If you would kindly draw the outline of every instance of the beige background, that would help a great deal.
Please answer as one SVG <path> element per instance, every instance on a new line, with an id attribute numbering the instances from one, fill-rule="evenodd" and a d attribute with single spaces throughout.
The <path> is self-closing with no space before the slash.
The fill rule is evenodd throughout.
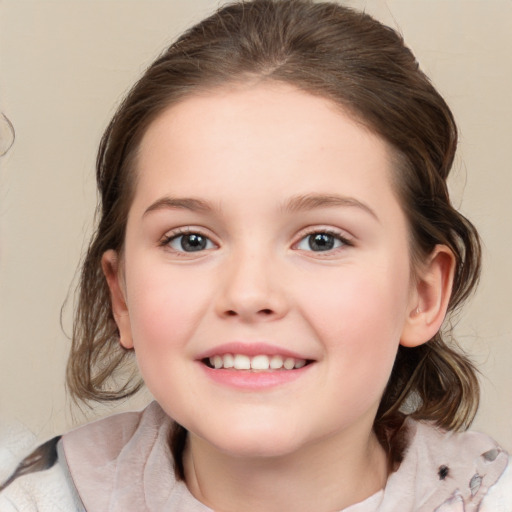
<path id="1" fill-rule="evenodd" d="M 61 329 L 59 315 L 91 226 L 95 200 L 93 169 L 97 142 L 119 98 L 154 57 L 175 36 L 218 4 L 207 0 L 168 1 L 88 0 L 47 1 L 0 0 L 0 108 L 14 123 L 18 137 L 11 151 L 0 160 L 0 418 L 26 422 L 41 440 L 85 419 L 70 414 L 64 387 L 64 368 L 69 341 Z M 480 229 L 485 245 L 485 270 L 479 292 L 462 316 L 456 332 L 465 348 L 473 353 L 483 372 L 483 402 L 475 427 L 487 431 L 512 450 L 512 270 L 512 0 L 404 0 L 372 1 L 356 0 L 346 3 L 365 8 L 385 22 L 401 30 L 423 66 L 455 112 L 461 131 L 460 149 L 451 186 L 455 201 Z M 62 320 L 65 330 L 69 332 L 72 294 Z M 107 410 L 99 408 L 89 415 L 105 414 Z"/>

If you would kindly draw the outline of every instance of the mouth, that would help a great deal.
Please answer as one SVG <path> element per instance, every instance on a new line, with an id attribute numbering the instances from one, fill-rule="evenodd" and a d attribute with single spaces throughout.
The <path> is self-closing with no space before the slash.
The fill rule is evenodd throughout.
<path id="1" fill-rule="evenodd" d="M 236 341 L 217 346 L 199 355 L 196 360 L 204 370 L 207 377 L 213 380 L 216 384 L 242 392 L 266 392 L 289 385 L 293 382 L 306 382 L 311 369 L 318 360 L 306 356 L 306 354 L 292 351 L 287 348 L 272 343 L 258 342 L 240 342 Z"/>
<path id="2" fill-rule="evenodd" d="M 312 363 L 312 360 L 298 358 L 281 355 L 270 355 L 262 354 L 251 356 L 244 354 L 235 354 L 227 353 L 225 354 L 218 354 L 202 359 L 201 362 L 208 367 L 215 370 L 227 369 L 235 371 L 266 372 L 270 372 L 291 371 L 300 369 Z"/>

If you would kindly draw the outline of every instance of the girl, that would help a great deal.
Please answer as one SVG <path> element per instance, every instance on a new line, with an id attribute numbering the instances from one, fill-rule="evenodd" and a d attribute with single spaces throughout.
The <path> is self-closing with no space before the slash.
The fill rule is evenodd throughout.
<path id="1" fill-rule="evenodd" d="M 97 161 L 97 180 L 101 197 L 98 226 L 83 264 L 73 343 L 67 374 L 69 389 L 78 401 L 117 400 L 134 394 L 142 385 L 135 375 L 134 360 L 155 401 L 142 412 L 121 414 L 82 427 L 46 444 L 21 464 L 0 495 L 0 510 L 351 511 L 512 511 L 512 472 L 507 454 L 487 436 L 459 432 L 471 423 L 478 404 L 478 384 L 472 364 L 448 344 L 441 328 L 446 315 L 462 305 L 479 279 L 480 247 L 475 227 L 451 206 L 446 185 L 458 138 L 452 114 L 396 33 L 367 16 L 335 4 L 293 0 L 256 0 L 227 6 L 186 33 L 151 65 L 120 107 L 102 138 Z"/>

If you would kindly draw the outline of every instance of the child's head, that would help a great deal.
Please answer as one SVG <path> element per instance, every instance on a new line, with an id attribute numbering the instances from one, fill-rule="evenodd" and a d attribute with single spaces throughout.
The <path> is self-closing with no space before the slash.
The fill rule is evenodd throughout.
<path id="1" fill-rule="evenodd" d="M 164 146 L 160 138 L 171 135 L 166 163 L 170 178 L 161 181 L 162 197 L 170 195 L 165 184 L 172 186 L 174 164 L 181 183 L 209 177 L 212 192 L 218 182 L 239 191 L 231 177 L 227 182 L 219 158 L 230 158 L 224 140 L 234 141 L 238 124 L 231 131 L 223 113 L 233 113 L 233 120 L 256 119 L 259 105 L 263 116 L 274 108 L 276 125 L 285 127 L 291 138 L 287 147 L 285 134 L 276 131 L 274 140 L 282 140 L 283 153 L 261 153 L 262 165 L 283 158 L 282 167 L 297 158 L 297 190 L 288 191 L 290 170 L 263 172 L 270 197 L 294 200 L 296 231 L 304 239 L 312 233 L 303 230 L 313 223 L 319 252 L 326 250 L 341 236 L 350 237 L 350 229 L 334 233 L 330 222 L 307 219 L 307 225 L 301 224 L 303 211 L 340 206 L 336 197 L 354 191 L 363 179 L 375 198 L 391 190 L 404 218 L 403 240 L 407 245 L 402 274 L 391 258 L 373 261 L 384 266 L 372 268 L 377 272 L 397 271 L 410 294 L 400 296 L 401 282 L 383 291 L 391 298 L 395 292 L 403 299 L 405 324 L 412 326 L 395 344 L 401 343 L 387 386 L 382 384 L 380 407 L 376 413 L 375 430 L 384 445 L 391 427 L 401 419 L 400 411 L 406 404 L 415 417 L 434 420 L 445 427 L 456 428 L 470 422 L 477 404 L 478 386 L 471 364 L 447 346 L 438 330 L 444 314 L 460 305 L 477 283 L 480 260 L 478 237 L 472 225 L 450 205 L 446 183 L 456 150 L 457 132 L 451 112 L 396 33 L 368 16 L 334 4 L 293 1 L 256 1 L 229 5 L 187 32 L 152 64 L 123 102 L 102 139 L 97 162 L 97 177 L 101 198 L 97 228 L 83 266 L 73 348 L 68 369 L 69 388 L 76 397 L 87 400 L 113 400 L 133 394 L 141 385 L 132 371 L 126 380 L 119 372 L 132 358 L 133 340 L 121 340 L 110 302 L 110 293 L 101 264 L 122 274 L 125 269 L 127 224 L 137 192 L 148 180 L 146 174 Z M 165 244 L 183 243 L 183 233 L 193 233 L 191 252 L 221 246 L 236 235 L 228 230 L 230 211 L 228 207 L 224 221 L 203 222 L 204 217 L 165 227 Z M 310 189 L 302 153 L 292 151 L 308 146 L 308 119 L 311 119 L 311 140 L 317 142 L 318 155 L 323 154 L 322 136 L 328 152 L 339 151 L 341 181 L 324 182 L 323 190 Z M 352 149 L 363 159 L 373 158 L 382 164 L 383 181 L 367 182 L 372 176 L 354 164 L 353 179 L 347 169 Z M 164 206 L 168 210 L 201 211 L 205 204 L 176 204 L 171 198 L 149 208 L 149 213 Z M 269 252 L 268 267 L 275 280 L 283 279 L 280 290 L 293 289 L 298 281 L 283 270 L 271 270 L 273 260 Z M 323 267 L 330 272 L 337 264 L 349 266 L 354 254 L 344 263 L 322 260 L 316 276 L 321 283 Z M 309 162 L 312 183 L 317 189 L 324 163 Z M 215 176 L 195 172 L 193 161 L 202 169 L 206 158 L 219 173 Z M 271 238 L 279 240 L 278 219 L 272 218 Z M 258 153 L 246 155 L 257 174 Z M 183 276 L 195 268 L 186 261 L 180 262 Z M 321 193 L 320 206 L 303 196 Z M 431 294 L 428 287 L 437 279 L 440 294 Z M 222 190 L 212 202 L 222 212 Z M 357 234 L 346 245 L 355 245 L 366 236 Z M 261 306 L 264 319 L 274 311 L 273 307 Z M 265 129 L 250 131 L 255 138 L 265 137 Z M 307 276 L 309 263 L 299 263 L 304 266 L 297 276 Z M 199 146 L 190 145 L 195 125 Z M 303 239 L 295 240 L 292 249 L 302 250 Z M 238 156 L 245 145 L 244 139 L 232 152 Z M 348 292 L 344 282 L 337 283 L 340 295 Z M 437 312 L 426 319 L 437 299 Z M 291 122 L 279 124 L 284 115 L 289 114 Z M 225 307 L 232 316 L 237 316 L 236 308 Z M 203 145 L 211 129 L 210 147 Z M 357 303 L 357 288 L 353 288 L 353 302 Z M 326 126 L 341 130 L 331 135 Z M 397 262 L 405 255 L 396 250 Z M 430 273 L 430 266 L 435 259 L 437 267 Z M 262 149 L 257 142 L 246 147 Z M 228 268 L 240 270 L 235 261 Z M 354 146 L 341 149 L 349 140 Z M 119 287 L 125 292 L 124 276 Z M 347 321 L 340 312 L 340 325 Z M 258 214 L 263 205 L 253 205 Z M 206 260 L 198 272 L 205 272 Z M 172 230 L 186 225 L 185 231 Z"/>

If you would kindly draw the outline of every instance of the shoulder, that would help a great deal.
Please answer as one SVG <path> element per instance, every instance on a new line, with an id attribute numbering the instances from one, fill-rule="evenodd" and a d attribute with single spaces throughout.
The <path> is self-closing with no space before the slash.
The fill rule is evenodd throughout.
<path id="1" fill-rule="evenodd" d="M 497 512 L 512 512 L 512 502 L 505 492 L 506 487 L 510 487 L 510 461 L 507 452 L 487 435 L 475 432 L 447 432 L 430 423 L 407 420 L 405 425 L 408 439 L 408 444 L 402 464 L 397 471 L 390 476 L 386 487 L 385 498 L 391 510 L 399 503 L 403 506 L 402 510 L 428 512 L 433 510 L 445 512 L 468 510 L 481 510 Z M 506 503 L 508 508 L 492 508 L 492 499 Z"/>
<path id="2" fill-rule="evenodd" d="M 74 499 L 73 492 L 66 477 L 65 472 L 61 464 L 57 463 L 48 469 L 24 475 L 18 478 L 0 494 L 0 512 L 69 512 L 74 511 L 78 512 L 82 510 Z"/>
<path id="3" fill-rule="evenodd" d="M 156 440 L 168 431 L 172 422 L 155 401 L 141 411 L 119 413 L 90 423 L 64 434 L 62 439 L 66 460 L 72 472 L 86 461 L 90 467 L 104 467 L 117 460 L 121 454 L 143 444 L 152 446 Z"/>
<path id="4" fill-rule="evenodd" d="M 174 462 L 169 446 L 169 435 L 175 423 L 161 408 L 157 403 L 153 402 L 141 412 L 122 413 L 84 426 L 63 436 L 63 449 L 69 475 L 85 509 L 89 512 L 101 512 L 108 510 L 119 512 L 130 510 L 151 510 L 213 512 L 193 497 L 184 482 L 176 479 L 174 472 Z"/>
<path id="5" fill-rule="evenodd" d="M 509 457 L 507 468 L 495 484 L 490 489 L 482 502 L 482 506 L 480 512 L 512 512 L 512 457 Z"/>
<path id="6" fill-rule="evenodd" d="M 64 455 L 70 477 L 86 509 L 92 511 L 104 511 L 112 503 L 116 504 L 115 510 L 163 510 L 168 508 L 161 506 L 169 493 L 182 491 L 180 483 L 175 481 L 172 458 L 168 444 L 169 431 L 173 423 L 157 403 L 153 402 L 142 411 L 117 414 L 83 426 L 64 435 L 62 439 Z"/>
<path id="7" fill-rule="evenodd" d="M 35 437 L 26 427 L 19 423 L 1 424 L 0 431 L 0 488 L 5 487 L 0 493 L 0 512 L 23 511 L 72 511 L 72 501 L 67 500 L 69 489 L 60 466 L 54 464 L 57 458 L 56 446 L 58 438 L 53 439 L 34 449 Z M 33 473 L 31 468 L 36 468 Z"/>
<path id="8" fill-rule="evenodd" d="M 30 456 L 44 452 L 41 464 L 29 464 L 27 472 L 24 468 L 0 494 L 0 512 L 36 512 L 84 511 L 84 503 L 93 504 L 92 510 L 105 510 L 104 505 L 111 497 L 117 482 L 117 470 L 121 470 L 131 481 L 128 487 L 133 488 L 133 468 L 138 468 L 143 475 L 148 456 L 164 444 L 171 421 L 157 404 L 153 403 L 142 411 L 117 414 L 85 425 L 65 434 L 59 442 L 57 437 L 38 447 Z M 5 484 L 10 481 L 9 477 L 18 464 L 21 468 L 29 458 L 23 459 L 27 452 L 27 446 L 21 452 L 17 443 L 9 443 L 8 457 L 2 457 L 6 462 L 0 461 L 0 478 Z"/>
<path id="9" fill-rule="evenodd" d="M 36 439 L 34 434 L 25 426 L 18 422 L 0 422 L 0 485 L 8 479 L 16 469 L 20 461 L 32 451 L 36 445 Z"/>

